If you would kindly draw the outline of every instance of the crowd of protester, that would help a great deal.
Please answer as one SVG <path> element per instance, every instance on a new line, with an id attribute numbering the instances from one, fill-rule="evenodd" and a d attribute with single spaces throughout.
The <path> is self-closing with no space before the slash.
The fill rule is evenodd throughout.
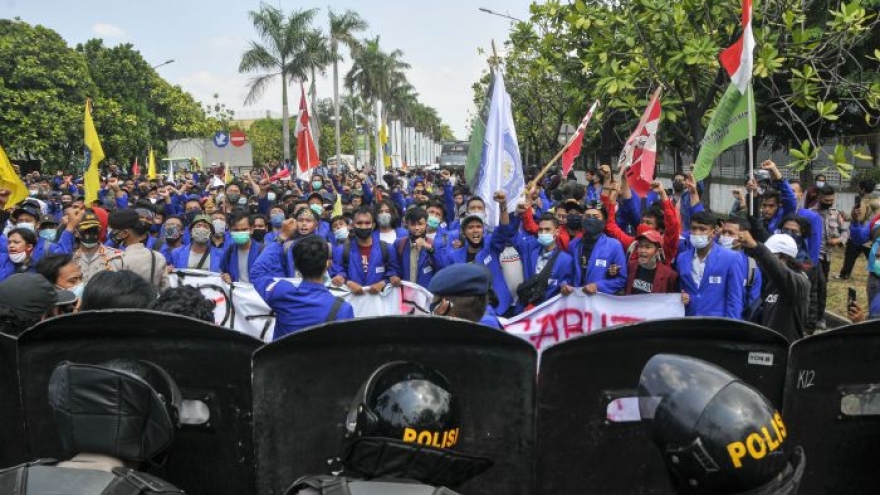
<path id="1" fill-rule="evenodd" d="M 188 288 L 168 289 L 168 274 L 174 269 L 202 269 L 222 274 L 223 281 L 251 283 L 276 314 L 276 338 L 320 322 L 354 317 L 351 306 L 333 295 L 327 287 L 346 287 L 355 296 L 379 293 L 404 281 L 434 289 L 436 314 L 454 315 L 500 328 L 499 316 L 511 317 L 556 296 L 580 291 L 588 295 L 680 294 L 687 316 L 717 316 L 752 321 L 776 330 L 792 341 L 824 328 L 831 248 L 846 245 L 846 258 L 838 277 L 849 278 L 856 258 L 863 252 L 869 259 L 868 306 L 851 305 L 851 316 L 858 320 L 880 316 L 880 263 L 876 262 L 880 196 L 874 197 L 874 183 L 863 182 L 856 206 L 848 216 L 834 208 L 836 191 L 819 175 L 810 187 L 785 179 L 775 163 L 767 161 L 734 193 L 736 200 L 730 212 L 712 212 L 702 200 L 702 185 L 689 174 L 676 174 L 668 190 L 655 180 L 647 197 L 640 197 L 607 164 L 586 172 L 586 182 L 551 174 L 518 199 L 499 191 L 491 197 L 474 196 L 460 176 L 449 171 L 395 171 L 383 176 L 323 167 L 307 180 L 299 180 L 277 166 L 225 181 L 215 171 L 179 173 L 177 179 L 134 177 L 113 165 L 105 171 L 97 201 L 86 205 L 82 181 L 62 174 L 25 176 L 31 197 L 15 205 L 7 205 L 9 190 L 0 190 L 4 227 L 0 243 L 0 291 L 19 292 L 14 298 L 0 297 L 0 320 L 7 332 L 16 333 L 43 317 L 66 312 L 123 307 L 157 309 L 211 320 L 212 303 Z M 512 247 L 522 262 L 521 284 L 509 288 L 501 256 Z M 29 294 L 44 301 L 26 310 L 14 306 Z M 487 202 L 497 203 L 498 219 L 487 218 Z M 452 270 L 444 283 L 432 283 L 444 269 Z M 29 291 L 15 291 L 21 284 L 25 273 Z M 47 299 L 46 280 L 57 292 Z"/>

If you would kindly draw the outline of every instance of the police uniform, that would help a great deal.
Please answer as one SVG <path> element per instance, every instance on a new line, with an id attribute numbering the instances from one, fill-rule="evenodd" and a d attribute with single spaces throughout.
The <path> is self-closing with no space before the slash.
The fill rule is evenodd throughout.
<path id="1" fill-rule="evenodd" d="M 94 275 L 102 271 L 115 269 L 112 263 L 114 259 L 120 258 L 122 254 L 120 251 L 111 247 L 99 244 L 97 250 L 90 255 L 86 254 L 81 248 L 76 250 L 73 256 L 74 261 L 78 264 L 82 272 L 83 278 L 83 283 L 87 283 Z"/>
<path id="2" fill-rule="evenodd" d="M 135 272 L 149 282 L 161 292 L 168 287 L 168 277 L 166 269 L 167 265 L 164 256 L 156 252 L 145 247 L 143 243 L 136 243 L 128 246 L 126 250 L 119 256 L 110 261 L 115 270 L 127 270 Z"/>

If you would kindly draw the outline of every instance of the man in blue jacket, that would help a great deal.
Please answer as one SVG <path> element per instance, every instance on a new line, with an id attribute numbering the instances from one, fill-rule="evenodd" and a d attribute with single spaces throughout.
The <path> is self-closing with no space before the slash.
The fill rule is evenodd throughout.
<path id="1" fill-rule="evenodd" d="M 714 241 L 716 222 L 716 218 L 711 212 L 703 211 L 691 215 L 690 232 L 684 249 L 680 251 L 676 259 L 686 312 L 686 316 L 711 316 L 741 319 L 744 307 L 743 301 L 745 276 L 743 263 L 738 254 L 716 245 Z"/>
<path id="2" fill-rule="evenodd" d="M 525 283 L 541 274 L 544 269 L 549 270 L 549 276 L 544 294 L 540 299 L 526 302 L 521 300 L 518 305 L 523 309 L 529 304 L 538 305 L 557 295 L 562 285 L 571 285 L 573 281 L 573 264 L 571 256 L 557 247 L 557 239 L 559 228 L 558 219 L 551 213 L 545 213 L 539 218 L 537 237 L 527 233 L 517 235 L 514 245 L 519 253 L 523 264 Z"/>
<path id="3" fill-rule="evenodd" d="M 606 214 L 603 207 L 590 202 L 587 207 L 582 221 L 583 237 L 572 240 L 569 245 L 569 252 L 572 258 L 573 284 L 562 284 L 560 291 L 564 296 L 572 293 L 575 287 L 579 287 L 586 294 L 590 295 L 598 293 L 615 294 L 623 290 L 627 280 L 627 263 L 622 246 L 618 240 L 606 236 L 604 233 Z"/>
<path id="4" fill-rule="evenodd" d="M 250 271 L 262 249 L 263 244 L 252 239 L 253 227 L 250 214 L 242 211 L 234 213 L 230 222 L 230 235 L 233 242 L 225 248 L 221 264 L 222 279 L 227 283 L 238 282 L 250 282 Z"/>
<path id="5" fill-rule="evenodd" d="M 390 277 L 399 277 L 400 271 L 397 253 L 387 244 L 372 235 L 375 225 L 372 209 L 362 207 L 353 214 L 353 229 L 355 236 L 355 242 L 349 241 L 337 246 L 333 250 L 333 260 L 330 272 L 333 285 L 338 287 L 344 284 L 356 295 L 362 295 L 366 293 L 378 294 L 384 289 Z"/>
<path id="6" fill-rule="evenodd" d="M 787 181 L 783 177 L 774 162 L 767 160 L 761 164 L 762 169 L 766 171 L 770 174 L 772 187 L 776 189 L 765 191 L 761 200 L 761 211 L 765 226 L 771 235 L 777 231 L 780 227 L 782 218 L 789 214 L 797 213 L 797 199 L 794 192 Z"/>
<path id="7" fill-rule="evenodd" d="M 401 280 L 415 283 L 424 287 L 428 287 L 435 273 L 448 264 L 445 250 L 438 251 L 434 246 L 434 242 L 426 237 L 428 213 L 420 207 L 413 207 L 407 211 L 404 219 L 408 232 L 406 237 L 399 238 L 392 244 L 400 261 L 400 276 L 390 277 L 391 284 L 399 287 Z"/>
<path id="8" fill-rule="evenodd" d="M 171 255 L 173 268 L 206 270 L 220 273 L 223 254 L 222 250 L 211 245 L 209 241 L 214 232 L 214 228 L 210 217 L 206 215 L 197 215 L 189 227 L 191 244 L 183 246 L 173 251 Z"/>
<path id="9" fill-rule="evenodd" d="M 304 328 L 324 323 L 354 318 L 353 308 L 350 304 L 331 294 L 323 284 L 324 276 L 330 263 L 330 253 L 328 244 L 318 236 L 311 235 L 296 243 L 293 249 L 294 261 L 304 279 L 297 285 L 288 280 L 273 281 L 271 277 L 263 277 L 255 282 L 255 288 L 270 308 L 275 312 L 276 319 L 273 341 Z"/>

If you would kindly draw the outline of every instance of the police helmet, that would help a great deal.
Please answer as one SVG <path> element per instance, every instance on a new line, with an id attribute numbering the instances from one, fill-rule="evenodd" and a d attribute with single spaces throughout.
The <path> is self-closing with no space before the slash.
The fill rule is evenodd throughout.
<path id="1" fill-rule="evenodd" d="M 165 450 L 172 442 L 175 428 L 179 426 L 181 395 L 177 385 L 164 369 L 151 362 L 119 359 L 95 365 L 63 362 L 54 369 L 49 382 L 49 402 L 54 414 L 64 449 L 71 453 L 94 453 L 112 456 L 126 461 L 137 462 L 148 461 Z"/>
<path id="2" fill-rule="evenodd" d="M 640 413 L 648 434 L 661 450 L 674 485 L 680 494 L 714 494 L 723 495 L 747 491 L 768 483 L 789 465 L 785 452 L 787 432 L 780 415 L 763 395 L 728 372 L 710 363 L 691 357 L 667 354 L 660 354 L 651 358 L 642 370 L 639 385 Z"/>
<path id="3" fill-rule="evenodd" d="M 363 437 L 381 437 L 443 449 L 455 446 L 459 438 L 460 415 L 457 396 L 453 393 L 447 378 L 437 371 L 413 362 L 396 361 L 384 364 L 374 371 L 361 387 L 352 402 L 346 421 L 347 438 L 352 439 Z"/>

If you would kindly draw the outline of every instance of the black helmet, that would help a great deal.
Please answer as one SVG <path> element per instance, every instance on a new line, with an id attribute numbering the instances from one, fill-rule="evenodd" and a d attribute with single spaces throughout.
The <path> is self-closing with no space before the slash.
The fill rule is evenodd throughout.
<path id="1" fill-rule="evenodd" d="M 728 372 L 714 365 L 692 357 L 666 354 L 660 354 L 651 358 L 642 370 L 639 385 L 639 401 L 641 417 L 649 435 L 661 450 L 679 494 L 732 494 L 756 488 L 768 483 L 789 466 L 784 450 L 787 433 L 780 415 L 763 395 Z"/>
<path id="2" fill-rule="evenodd" d="M 362 437 L 381 437 L 438 448 L 449 448 L 455 446 L 459 438 L 460 417 L 458 403 L 445 376 L 434 370 L 412 362 L 397 361 L 387 363 L 376 369 L 361 387 L 352 402 L 346 421 L 347 437 L 351 439 Z"/>
<path id="3" fill-rule="evenodd" d="M 175 382 L 162 368 L 148 361 L 114 360 L 97 365 L 63 362 L 54 369 L 49 382 L 49 402 L 54 412 L 63 447 L 70 453 L 92 453 L 108 455 L 127 461 L 141 462 L 148 461 L 166 449 L 173 439 L 174 430 L 179 424 L 181 394 Z"/>

